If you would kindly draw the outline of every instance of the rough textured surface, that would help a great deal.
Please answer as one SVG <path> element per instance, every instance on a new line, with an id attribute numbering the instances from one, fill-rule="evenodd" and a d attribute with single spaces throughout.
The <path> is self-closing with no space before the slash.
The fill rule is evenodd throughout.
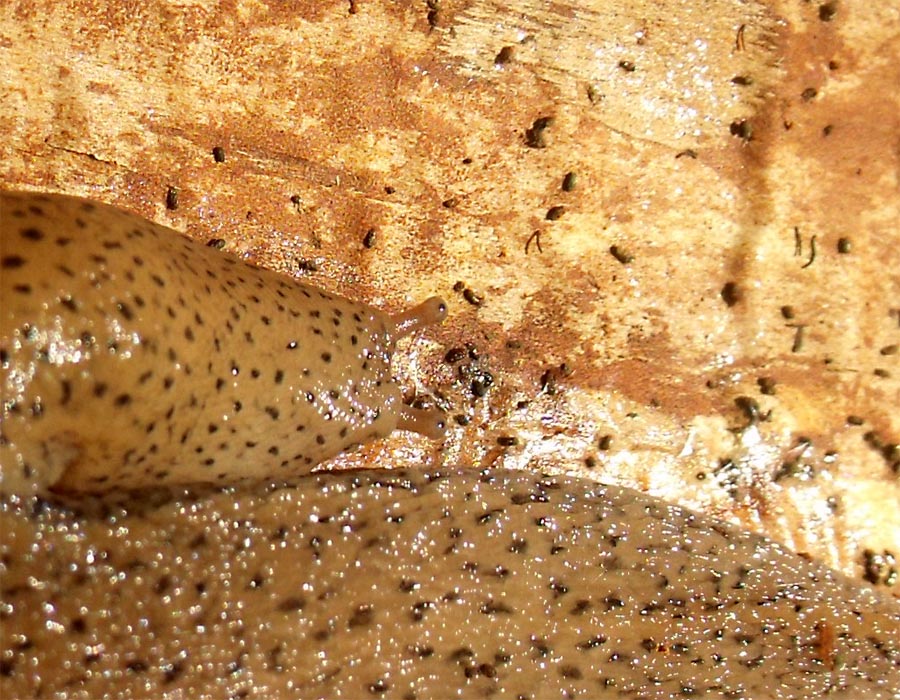
<path id="1" fill-rule="evenodd" d="M 397 339 L 413 329 L 442 319 L 446 306 L 437 298 L 393 319 L 372 308 L 253 266 L 124 211 L 79 198 L 0 191 L 0 258 L 2 311 L 0 315 L 0 379 L 4 400 L 0 415 L 0 494 L 46 494 L 50 491 L 105 491 L 174 484 L 233 484 L 242 480 L 275 480 L 296 477 L 349 447 L 386 435 L 399 427 L 433 433 L 443 418 L 439 411 L 414 413 L 401 403 L 401 390 L 392 374 L 391 360 Z"/>
<path id="2" fill-rule="evenodd" d="M 524 698 L 597 697 L 661 700 L 702 697 L 738 700 L 840 698 L 894 699 L 900 697 L 900 604 L 769 542 L 633 491 L 577 479 L 500 471 L 369 471 L 308 477 L 294 488 L 259 498 L 245 493 L 165 505 L 136 517 L 114 515 L 104 520 L 69 517 L 54 509 L 20 516 L 3 547 L 4 696 L 98 697 L 114 692 L 123 697 L 441 698 L 450 696 Z M 39 548 L 32 547 L 29 525 L 35 522 L 46 534 Z"/>

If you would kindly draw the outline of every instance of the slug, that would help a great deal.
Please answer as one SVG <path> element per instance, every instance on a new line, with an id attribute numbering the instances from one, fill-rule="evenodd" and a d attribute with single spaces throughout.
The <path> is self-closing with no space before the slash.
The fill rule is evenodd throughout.
<path id="1" fill-rule="evenodd" d="M 3 401 L 0 441 L 0 493 L 92 492 L 197 483 L 222 485 L 244 480 L 284 479 L 308 472 L 317 464 L 350 447 L 402 428 L 438 438 L 443 428 L 443 413 L 406 407 L 390 368 L 396 339 L 444 319 L 446 304 L 436 297 L 392 318 L 375 309 L 250 265 L 120 209 L 68 196 L 5 192 L 0 195 L 1 273 L 0 355 Z"/>
<path id="2" fill-rule="evenodd" d="M 730 700 L 900 699 L 900 603 L 767 540 L 630 489 L 570 477 L 487 470 L 366 471 L 306 475 L 293 487 L 254 496 L 245 489 L 107 519 L 80 518 L 58 509 L 0 511 L 4 531 L 0 694 L 6 697 L 358 698 L 412 700 L 439 698 L 595 698 L 625 700 L 716 698 Z"/>

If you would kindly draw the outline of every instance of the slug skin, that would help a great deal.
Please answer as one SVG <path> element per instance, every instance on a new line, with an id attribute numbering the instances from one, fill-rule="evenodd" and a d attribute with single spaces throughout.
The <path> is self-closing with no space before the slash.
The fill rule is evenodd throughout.
<path id="1" fill-rule="evenodd" d="M 9 192 L 0 194 L 1 273 L 0 343 L 3 404 L 0 444 L 0 492 L 8 494 L 101 491 L 203 483 L 222 485 L 239 481 L 293 478 L 345 449 L 403 427 L 437 437 L 444 421 L 439 412 L 417 411 L 402 405 L 400 390 L 390 371 L 396 338 L 443 319 L 446 305 L 436 297 L 393 319 L 375 309 L 255 267 L 125 211 L 73 197 Z"/>
<path id="2" fill-rule="evenodd" d="M 373 471 L 312 474 L 291 487 L 261 495 L 240 491 L 106 519 L 83 518 L 56 508 L 27 513 L 5 509 L 3 650 L 0 689 L 5 697 L 165 697 L 395 698 L 403 700 L 442 698 L 550 698 L 790 700 L 804 699 L 895 700 L 900 696 L 900 604 L 772 542 L 632 490 L 573 478 L 504 471 Z M 35 525 L 43 533 L 38 546 L 32 536 Z"/>

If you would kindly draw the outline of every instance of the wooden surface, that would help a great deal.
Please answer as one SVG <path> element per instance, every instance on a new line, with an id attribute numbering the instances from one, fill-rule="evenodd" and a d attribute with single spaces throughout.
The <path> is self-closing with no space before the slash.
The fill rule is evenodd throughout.
<path id="1" fill-rule="evenodd" d="M 900 141 L 900 11 L 889 3 L 686 2 L 621 3 L 457 2 L 139 3 L 4 2 L 0 8 L 0 177 L 3 186 L 78 194 L 121 205 L 203 240 L 223 238 L 227 248 L 251 261 L 392 310 L 438 293 L 453 303 L 448 323 L 403 347 L 396 365 L 411 391 L 433 396 L 455 419 L 443 445 L 401 433 L 330 466 L 446 464 L 556 470 L 639 488 L 755 529 L 854 576 L 864 576 L 865 550 L 900 552 L 900 353 Z M 469 348 L 456 363 L 443 359 L 450 348 Z M 178 208 L 165 208 L 168 189 L 178 189 Z"/>

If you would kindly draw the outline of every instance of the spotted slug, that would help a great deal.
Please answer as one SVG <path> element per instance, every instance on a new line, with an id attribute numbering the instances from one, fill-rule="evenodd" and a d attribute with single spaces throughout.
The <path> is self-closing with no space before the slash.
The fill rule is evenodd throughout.
<path id="1" fill-rule="evenodd" d="M 108 519 L 85 518 L 46 508 L 31 513 L 2 510 L 4 579 L 0 689 L 12 697 L 257 697 L 427 700 L 434 698 L 596 698 L 626 700 L 717 698 L 728 700 L 900 699 L 900 603 L 767 540 L 630 489 L 568 477 L 496 470 L 372 471 L 312 474 L 289 488 L 260 495 L 241 490 Z M 36 546 L 32 527 L 42 534 Z"/>
<path id="2" fill-rule="evenodd" d="M 2 235 L 0 341 L 3 400 L 0 446 L 0 493 L 84 492 L 191 483 L 226 484 L 241 480 L 279 479 L 308 472 L 313 466 L 354 445 L 403 428 L 436 437 L 442 432 L 443 416 L 439 411 L 413 409 L 403 404 L 400 390 L 390 371 L 396 339 L 444 319 L 446 304 L 436 297 L 391 318 L 377 310 L 256 267 L 123 210 L 68 196 L 4 192 L 0 201 L 0 231 Z"/>

